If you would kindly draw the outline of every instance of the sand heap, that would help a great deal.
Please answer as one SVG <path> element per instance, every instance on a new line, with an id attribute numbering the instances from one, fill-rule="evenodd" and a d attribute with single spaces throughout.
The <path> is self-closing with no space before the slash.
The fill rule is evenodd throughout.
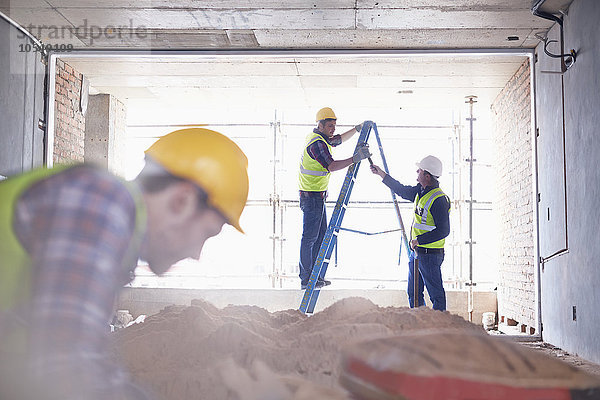
<path id="1" fill-rule="evenodd" d="M 289 310 L 271 313 L 261 308 L 250 306 L 229 306 L 221 310 L 204 301 L 193 301 L 191 307 L 171 306 L 146 319 L 145 323 L 129 327 L 114 334 L 113 350 L 128 368 L 137 384 L 154 391 L 158 397 L 167 400 L 207 399 L 244 400 L 282 400 L 347 399 L 354 398 L 341 386 L 340 379 L 357 397 L 379 399 L 382 393 L 377 386 L 397 394 L 386 398 L 422 398 L 421 388 L 431 386 L 427 380 L 417 391 L 418 396 L 401 396 L 404 387 L 397 388 L 398 378 L 413 382 L 416 376 L 447 376 L 462 385 L 463 378 L 478 382 L 477 373 L 484 373 L 492 380 L 501 372 L 507 383 L 526 372 L 527 383 L 535 381 L 548 365 L 555 365 L 542 379 L 564 376 L 577 377 L 579 372 L 553 358 L 540 359 L 534 351 L 513 343 L 508 349 L 500 345 L 479 326 L 472 324 L 457 316 L 425 308 L 414 309 L 390 307 L 382 308 L 363 298 L 347 298 L 309 317 L 297 310 Z M 578 387 L 596 386 L 586 376 Z M 440 390 L 445 391 L 447 384 L 438 382 Z M 535 354 L 532 366 L 526 359 Z M 563 381 L 566 388 L 574 380 Z M 359 366 L 356 370 L 348 369 L 350 365 Z M 468 357 L 472 363 L 463 363 Z M 416 356 L 417 362 L 409 361 Z"/>
<path id="2" fill-rule="evenodd" d="M 424 308 L 418 310 L 390 307 L 382 308 L 363 298 L 346 298 L 309 317 L 297 310 L 288 310 L 271 313 L 262 308 L 251 306 L 231 306 L 221 309 L 201 300 L 192 301 L 192 306 L 171 306 L 146 319 L 145 323 L 132 326 L 114 334 L 114 350 L 130 371 L 135 381 L 144 387 L 150 388 L 165 399 L 251 399 L 250 393 L 237 393 L 236 382 L 248 382 L 243 379 L 269 380 L 267 371 L 276 371 L 278 376 L 285 376 L 288 389 L 311 386 L 313 390 L 334 389 L 329 398 L 344 398 L 344 390 L 339 386 L 340 356 L 343 347 L 356 342 L 395 335 L 410 331 L 434 327 L 452 327 L 461 329 L 483 331 L 480 327 L 470 323 L 457 316 Z M 308 386 L 303 380 L 313 384 Z"/>

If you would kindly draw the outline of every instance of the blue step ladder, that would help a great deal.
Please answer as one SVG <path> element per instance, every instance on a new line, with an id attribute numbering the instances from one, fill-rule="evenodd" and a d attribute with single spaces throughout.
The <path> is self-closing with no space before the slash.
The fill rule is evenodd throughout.
<path id="1" fill-rule="evenodd" d="M 324 237 L 300 305 L 299 310 L 305 313 L 313 313 L 320 291 L 316 286 L 318 278 L 321 274 L 325 275 L 331 256 L 336 245 L 339 230 L 346 230 L 361 233 L 370 234 L 363 232 L 341 228 L 341 224 L 344 217 L 357 174 L 361 162 L 353 164 L 349 167 Z M 384 154 L 376 124 L 371 121 L 365 121 L 356 145 L 355 151 L 368 141 L 369 136 L 372 129 L 375 134 L 380 152 L 383 162 L 384 170 L 389 173 L 388 167 Z M 394 203 L 402 234 L 402 239 L 406 247 L 407 252 L 411 252 L 402 220 L 397 200 L 393 191 L 391 191 L 392 197 Z M 372 164 L 370 157 L 368 161 Z M 384 233 L 389 231 L 379 232 Z"/>

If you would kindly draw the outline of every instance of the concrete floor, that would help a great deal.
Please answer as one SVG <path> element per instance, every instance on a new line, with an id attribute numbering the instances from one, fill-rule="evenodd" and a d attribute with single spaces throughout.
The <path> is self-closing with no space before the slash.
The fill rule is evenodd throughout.
<path id="1" fill-rule="evenodd" d="M 557 347 L 543 341 L 544 340 L 539 340 L 539 336 L 532 336 L 522 332 L 518 326 L 510 326 L 506 324 L 499 324 L 495 330 L 488 332 L 492 335 L 506 336 L 521 344 L 522 345 L 534 350 L 539 351 L 568 363 L 600 379 L 600 364 L 596 364 L 577 355 L 569 353 Z"/>
<path id="2" fill-rule="evenodd" d="M 555 357 L 576 367 L 596 377 L 600 380 L 600 365 L 584 359 L 576 355 L 571 354 L 557 347 L 542 341 L 534 341 L 532 342 L 526 341 L 520 343 L 525 346 L 537 351 L 540 351 L 551 356 Z"/>

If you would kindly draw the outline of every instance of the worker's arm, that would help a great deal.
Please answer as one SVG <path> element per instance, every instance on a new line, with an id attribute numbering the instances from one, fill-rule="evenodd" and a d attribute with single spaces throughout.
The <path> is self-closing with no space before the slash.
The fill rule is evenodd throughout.
<path id="1" fill-rule="evenodd" d="M 377 165 L 373 165 L 369 167 L 373 173 L 383 178 L 382 182 L 392 190 L 396 194 L 400 196 L 405 200 L 414 201 L 416 196 L 420 189 L 420 185 L 412 186 L 403 185 L 388 174 L 384 171 Z"/>
<path id="2" fill-rule="evenodd" d="M 16 233 L 32 257 L 32 294 L 30 326 L 33 378 L 32 389 L 43 385 L 48 398 L 104 400 L 113 398 L 142 399 L 148 398 L 133 385 L 125 372 L 112 363 L 108 346 L 109 322 L 113 312 L 115 297 L 122 286 L 130 281 L 131 271 L 121 265 L 134 230 L 135 204 L 126 188 L 117 179 L 98 169 L 78 167 L 54 176 L 29 188 L 18 201 L 15 225 Z"/>
<path id="3" fill-rule="evenodd" d="M 334 160 L 330 152 L 325 143 L 319 140 L 311 144 L 307 149 L 309 156 L 319 162 L 326 169 L 331 172 L 343 169 L 357 162 L 370 156 L 371 154 L 368 149 L 368 146 L 363 146 L 357 149 L 352 157 L 340 160 Z"/>
<path id="4" fill-rule="evenodd" d="M 334 161 L 330 162 L 327 167 L 329 171 L 334 171 L 339 170 L 345 168 L 354 163 L 357 163 L 364 159 L 368 158 L 372 155 L 369 150 L 368 145 L 364 144 L 357 147 L 353 156 L 347 159 Z"/>
<path id="5" fill-rule="evenodd" d="M 354 162 L 352 157 L 349 158 L 341 160 L 333 160 L 326 168 L 331 172 L 343 169 L 353 164 Z"/>
<path id="6" fill-rule="evenodd" d="M 361 131 L 363 124 L 364 123 L 361 123 L 359 124 L 347 131 L 341 134 L 340 133 L 341 141 L 343 142 L 347 141 L 349 139 L 356 133 Z"/>
<path id="7" fill-rule="evenodd" d="M 423 245 L 435 242 L 448 236 L 450 232 L 449 209 L 450 205 L 446 196 L 441 196 L 434 200 L 431 206 L 430 211 L 436 228 L 430 231 L 417 236 L 418 244 Z"/>

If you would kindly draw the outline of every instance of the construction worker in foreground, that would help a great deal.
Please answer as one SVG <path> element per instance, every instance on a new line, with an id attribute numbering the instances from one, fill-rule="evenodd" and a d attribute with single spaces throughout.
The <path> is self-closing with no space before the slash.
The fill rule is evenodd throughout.
<path id="1" fill-rule="evenodd" d="M 442 173 L 442 162 L 436 157 L 429 155 L 417 163 L 417 186 L 404 186 L 376 165 L 370 167 L 372 172 L 383 178 L 383 183 L 395 193 L 407 200 L 414 201 L 414 216 L 411 231 L 409 244 L 413 252 L 409 256 L 408 289 L 409 304 L 412 309 L 415 305 L 415 278 L 414 273 L 415 255 L 418 259 L 418 281 L 417 306 L 424 306 L 424 284 L 427 289 L 434 309 L 442 311 L 446 310 L 446 300 L 441 271 L 441 267 L 444 257 L 444 248 L 445 238 L 450 232 L 449 212 L 450 208 L 450 200 L 439 187 L 439 178 Z"/>
<path id="2" fill-rule="evenodd" d="M 127 374 L 112 363 L 108 345 L 111 319 L 116 297 L 121 288 L 132 280 L 139 259 L 146 261 L 154 274 L 164 274 L 175 262 L 188 257 L 198 258 L 207 239 L 218 234 L 226 222 L 242 232 L 239 220 L 246 203 L 249 185 L 246 156 L 236 144 L 224 135 L 207 129 L 194 128 L 176 131 L 160 138 L 147 150 L 145 167 L 133 182 L 126 182 L 98 167 L 83 164 L 36 170 L 0 181 L 0 399 L 38 398 L 51 399 L 147 399 L 145 392 L 131 383 Z"/>
<path id="3" fill-rule="evenodd" d="M 331 154 L 332 148 L 346 141 L 362 129 L 362 123 L 341 134 L 335 135 L 337 117 L 331 108 L 326 107 L 319 110 L 316 115 L 317 126 L 307 137 L 303 149 L 299 171 L 300 207 L 303 213 L 303 230 L 300 248 L 299 275 L 301 282 L 301 290 L 306 289 L 316 259 L 328 225 L 325 203 L 327 195 L 327 189 L 331 172 L 340 170 L 371 156 L 366 145 L 357 149 L 352 157 L 340 160 L 334 160 Z M 326 271 L 322 271 L 315 285 L 317 289 L 332 283 L 323 277 Z"/>

